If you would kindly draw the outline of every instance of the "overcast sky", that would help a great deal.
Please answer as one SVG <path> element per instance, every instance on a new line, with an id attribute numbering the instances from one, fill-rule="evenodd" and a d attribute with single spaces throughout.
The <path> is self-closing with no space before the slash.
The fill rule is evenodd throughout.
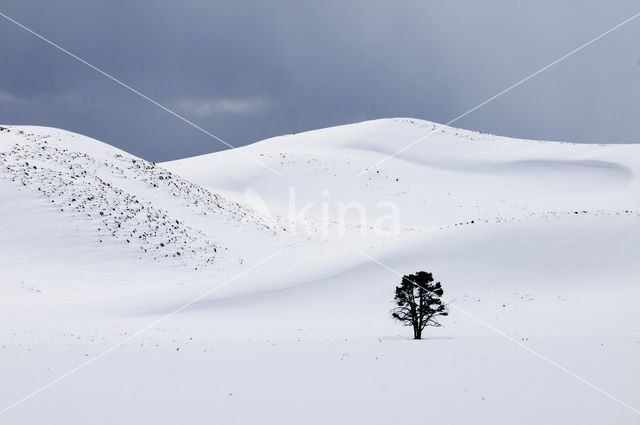
<path id="1" fill-rule="evenodd" d="M 413 117 L 439 122 L 448 121 L 640 11 L 638 0 L 453 1 L 341 1 L 141 0 L 1 0 L 0 11 L 238 147 L 276 135 L 383 117 Z M 86 134 L 155 162 L 226 149 L 219 143 L 0 17 L 0 123 L 54 126 Z M 586 142 L 640 142 L 640 17 L 454 124 L 459 127 L 524 138 Z"/>

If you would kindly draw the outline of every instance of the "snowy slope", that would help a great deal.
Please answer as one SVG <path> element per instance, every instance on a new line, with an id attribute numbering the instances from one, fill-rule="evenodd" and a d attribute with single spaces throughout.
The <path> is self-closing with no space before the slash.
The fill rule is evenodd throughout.
<path id="1" fill-rule="evenodd" d="M 372 121 L 274 138 L 239 149 L 282 173 L 282 178 L 249 161 L 234 150 L 166 163 L 162 166 L 196 183 L 241 199 L 244 188 L 249 187 L 280 213 L 287 214 L 290 186 L 296 189 L 298 205 L 311 201 L 325 200 L 333 206 L 340 202 L 361 201 L 373 215 L 378 202 L 394 202 L 400 210 L 401 228 L 430 230 L 472 220 L 511 219 L 536 215 L 603 210 L 614 212 L 637 209 L 640 205 L 640 188 L 637 177 L 640 167 L 640 145 L 587 145 L 519 140 L 456 129 L 424 121 L 407 119 L 390 119 Z M 426 135 L 426 139 L 390 159 L 385 158 Z M 317 203 L 310 213 L 321 216 L 320 208 Z M 333 219 L 337 212 L 334 207 L 331 211 Z"/>
<path id="2" fill-rule="evenodd" d="M 0 411 L 86 361 L 92 363 L 0 415 L 0 423 L 311 423 L 396 423 L 425 420 L 456 424 L 637 423 L 640 340 L 637 306 L 640 301 L 640 145 L 588 145 L 518 140 L 466 131 L 408 118 L 367 122 L 269 139 L 240 149 L 281 173 L 276 175 L 233 150 L 155 165 L 87 137 L 49 128 L 6 126 L 0 136 L 0 275 L 0 383 Z M 411 341 L 411 332 L 388 319 L 394 287 L 403 273 L 429 269 L 443 284 L 451 312 L 441 328 L 425 330 L 425 341 Z M 399 227 L 386 234 L 374 224 L 390 210 L 389 203 L 399 211 Z M 341 222 L 339 203 L 356 203 L 364 208 L 366 220 L 353 207 Z M 427 139 L 386 161 L 388 155 L 436 129 Z M 308 202 L 302 224 L 289 222 L 292 199 L 296 216 Z"/>
<path id="3" fill-rule="evenodd" d="M 34 127 L 5 126 L 0 128 L 0 165 L 2 169 L 3 191 L 15 191 L 18 187 L 31 194 L 31 202 L 36 202 L 41 211 L 58 210 L 83 233 L 91 233 L 95 243 L 119 243 L 123 254 L 150 258 L 157 261 L 182 264 L 194 268 L 215 264 L 228 251 L 228 247 L 220 245 L 219 240 L 229 238 L 235 227 L 246 224 L 249 229 L 268 235 L 277 234 L 281 229 L 265 221 L 253 210 L 193 184 L 153 164 L 92 139 L 60 130 Z M 27 230 L 37 218 L 30 220 L 22 231 Z M 10 201 L 18 194 L 6 194 Z M 14 236 L 22 232 L 11 232 Z"/>

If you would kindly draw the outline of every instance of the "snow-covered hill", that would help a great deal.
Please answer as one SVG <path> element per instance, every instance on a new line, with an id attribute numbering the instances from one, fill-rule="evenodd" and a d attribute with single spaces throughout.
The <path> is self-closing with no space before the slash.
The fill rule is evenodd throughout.
<path id="1" fill-rule="evenodd" d="M 321 217 L 320 200 L 329 203 L 331 219 L 336 219 L 338 203 L 361 202 L 374 217 L 380 202 L 392 202 L 399 208 L 401 228 L 427 231 L 466 222 L 502 219 L 517 219 L 535 215 L 564 214 L 579 211 L 607 211 L 613 213 L 639 209 L 640 205 L 640 184 L 637 178 L 640 168 L 640 145 L 592 145 L 518 140 L 457 129 L 413 119 L 387 119 L 360 123 L 270 139 L 239 149 L 244 153 L 259 159 L 283 175 L 277 175 L 251 162 L 234 150 L 161 164 L 166 168 L 202 186 L 241 200 L 244 188 L 249 187 L 280 213 L 287 214 L 290 200 L 290 188 L 294 188 L 298 205 L 316 201 L 316 206 L 309 211 Z M 425 136 L 424 140 L 392 157 L 387 157 Z M 351 214 L 356 222 L 359 218 L 357 214 Z M 221 180 L 220 175 L 230 176 Z"/>
<path id="2" fill-rule="evenodd" d="M 267 222 L 253 210 L 191 183 L 154 164 L 92 139 L 56 129 L 18 126 L 0 126 L 0 165 L 4 179 L 3 190 L 9 191 L 22 188 L 51 204 L 48 208 L 43 203 L 37 207 L 42 211 L 57 209 L 77 226 L 80 233 L 92 232 L 96 243 L 120 243 L 122 254 L 151 258 L 158 261 L 183 264 L 195 269 L 214 264 L 229 249 L 218 242 L 235 227 L 243 225 L 269 235 L 283 231 L 277 225 Z M 9 194 L 5 207 L 13 204 Z M 92 246 L 91 250 L 100 250 L 99 246 Z"/>
<path id="3" fill-rule="evenodd" d="M 385 119 L 278 137 L 238 149 L 155 165 L 87 137 L 52 128 L 4 126 L 0 134 L 0 341 L 0 383 L 0 411 L 0 423 L 399 423 L 427 419 L 444 423 L 637 423 L 640 341 L 637 307 L 640 297 L 640 145 L 589 145 L 519 140 L 467 131 L 413 119 Z M 410 341 L 410 332 L 391 321 L 388 315 L 398 274 L 429 270 L 442 282 L 451 311 L 442 328 L 425 330 L 425 341 Z M 33 392 L 87 361 L 92 362 L 44 390 Z M 389 157 L 427 134 L 420 143 Z M 247 159 L 248 154 L 278 173 Z"/>

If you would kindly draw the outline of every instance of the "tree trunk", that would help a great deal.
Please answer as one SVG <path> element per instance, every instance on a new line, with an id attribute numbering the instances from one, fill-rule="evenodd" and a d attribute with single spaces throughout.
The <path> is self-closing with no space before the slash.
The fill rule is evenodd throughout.
<path id="1" fill-rule="evenodd" d="M 414 326 L 414 339 L 416 340 L 420 340 L 421 338 L 421 332 L 422 332 L 419 326 Z"/>

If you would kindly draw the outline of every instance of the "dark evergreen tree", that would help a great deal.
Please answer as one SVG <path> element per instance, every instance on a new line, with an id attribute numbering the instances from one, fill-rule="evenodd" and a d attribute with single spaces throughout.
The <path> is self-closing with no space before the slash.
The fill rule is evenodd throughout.
<path id="1" fill-rule="evenodd" d="M 441 316 L 448 316 L 446 306 L 442 300 L 443 290 L 440 282 L 435 282 L 431 273 L 422 271 L 412 274 L 403 276 L 401 285 L 396 287 L 394 300 L 397 306 L 391 312 L 393 318 L 401 322 L 406 326 L 412 326 L 414 331 L 414 339 L 421 339 L 423 329 L 427 326 L 441 326 L 437 319 Z"/>

